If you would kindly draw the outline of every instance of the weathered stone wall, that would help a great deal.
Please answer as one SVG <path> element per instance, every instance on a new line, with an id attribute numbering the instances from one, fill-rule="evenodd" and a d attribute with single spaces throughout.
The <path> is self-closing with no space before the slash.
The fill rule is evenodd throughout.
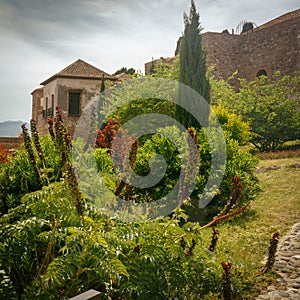
<path id="1" fill-rule="evenodd" d="M 45 121 L 43 117 L 43 88 L 38 88 L 31 93 L 32 97 L 32 114 L 31 118 L 35 120 L 37 125 L 37 129 L 40 133 L 40 131 L 44 132 L 45 130 Z"/>
<path id="2" fill-rule="evenodd" d="M 240 35 L 234 35 L 223 33 L 212 33 L 208 32 L 203 35 L 203 44 L 207 51 L 207 59 L 208 65 L 214 65 L 215 69 L 214 74 L 218 77 L 226 79 L 236 71 L 239 71 L 239 77 L 245 78 L 252 81 L 260 70 L 265 70 L 271 77 L 276 71 L 280 71 L 284 75 L 292 75 L 295 71 L 300 69 L 300 17 L 292 19 L 288 19 L 278 24 L 259 27 L 250 32 Z"/>
<path id="3" fill-rule="evenodd" d="M 260 26 L 249 32 L 240 35 L 225 33 L 208 32 L 203 34 L 203 46 L 207 52 L 207 65 L 215 67 L 213 74 L 218 78 L 228 79 L 235 71 L 239 72 L 239 77 L 249 80 L 253 80 L 260 70 L 265 70 L 268 75 L 272 76 L 276 71 L 280 71 L 284 75 L 292 75 L 295 71 L 300 70 L 300 10 L 296 10 L 273 20 Z M 157 60 L 145 64 L 145 74 L 149 74 L 150 68 Z"/>
<path id="4" fill-rule="evenodd" d="M 33 108 L 32 116 L 36 116 L 37 123 L 38 127 L 38 132 L 42 135 L 48 133 L 48 127 L 47 118 L 52 116 L 48 114 L 48 116 L 43 115 L 43 110 L 45 113 L 46 107 L 46 96 L 48 99 L 48 108 L 51 112 L 52 106 L 51 100 L 53 94 L 54 100 L 54 104 L 53 111 L 55 117 L 55 107 L 60 106 L 62 110 L 63 119 L 71 135 L 73 135 L 74 130 L 79 117 L 72 117 L 68 116 L 68 111 L 69 91 L 81 91 L 81 97 L 80 102 L 82 111 L 93 96 L 97 93 L 99 93 L 101 81 L 100 80 L 88 79 L 66 78 L 57 78 L 45 85 L 43 89 L 43 102 L 38 113 L 36 104 Z M 33 103 L 36 103 L 36 97 L 37 96 L 33 95 Z"/>
<path id="5" fill-rule="evenodd" d="M 31 93 L 32 97 L 32 119 L 37 120 L 39 114 L 42 113 L 43 107 L 43 102 L 42 104 L 43 98 L 43 90 L 42 88 L 38 88 Z"/>
<path id="6" fill-rule="evenodd" d="M 214 68 L 213 74 L 217 77 L 226 78 L 226 79 L 232 75 L 234 71 L 236 71 L 239 66 L 239 62 L 238 64 L 237 61 L 241 55 L 241 49 L 238 44 L 241 36 L 237 35 L 233 35 L 226 33 L 220 33 L 208 32 L 203 35 L 202 41 L 203 47 L 207 53 L 207 66 L 213 66 Z"/>

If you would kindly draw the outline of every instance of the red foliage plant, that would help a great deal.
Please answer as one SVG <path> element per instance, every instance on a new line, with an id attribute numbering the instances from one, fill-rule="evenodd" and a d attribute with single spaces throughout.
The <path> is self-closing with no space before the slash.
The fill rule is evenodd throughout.
<path id="1" fill-rule="evenodd" d="M 103 129 L 97 129 L 97 136 L 95 142 L 95 148 L 108 148 L 110 151 L 115 163 L 117 164 L 117 167 L 121 168 L 123 160 L 125 159 L 125 155 L 127 151 L 127 145 L 133 145 L 129 153 L 129 160 L 132 168 L 134 167 L 136 158 L 137 150 L 139 145 L 137 140 L 132 136 L 129 135 L 127 131 L 122 129 L 122 125 L 119 117 L 115 118 L 110 118 L 106 125 Z M 117 135 L 117 137 L 114 141 L 114 139 Z M 114 147 L 112 146 L 114 142 Z"/>
<path id="2" fill-rule="evenodd" d="M 4 145 L 0 143 L 0 163 L 5 163 L 9 161 L 9 154 L 10 154 L 8 150 L 6 149 Z"/>
<path id="3" fill-rule="evenodd" d="M 136 157 L 138 149 L 139 144 L 137 140 L 132 136 L 130 136 L 126 130 L 124 130 L 120 129 L 120 130 L 117 137 L 114 141 L 114 145 L 111 149 L 111 155 L 114 161 L 116 167 L 120 169 L 123 169 L 123 162 L 126 158 L 126 154 L 128 153 L 129 154 L 128 158 L 132 169 L 133 168 L 135 167 Z M 128 145 L 132 145 L 131 149 L 128 149 Z"/>
<path id="4" fill-rule="evenodd" d="M 122 127 L 121 122 L 119 117 L 115 118 L 110 118 L 106 125 L 103 129 L 98 129 L 97 132 L 97 136 L 95 142 L 95 148 L 107 148 L 111 149 L 112 145 L 112 142 L 118 131 L 121 127 Z"/>

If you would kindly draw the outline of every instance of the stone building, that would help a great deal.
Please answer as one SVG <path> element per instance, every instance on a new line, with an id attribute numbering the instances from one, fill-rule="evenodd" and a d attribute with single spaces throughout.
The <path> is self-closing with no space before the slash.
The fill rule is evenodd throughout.
<path id="1" fill-rule="evenodd" d="M 221 33 L 211 32 L 207 32 L 203 34 L 202 43 L 207 52 L 207 65 L 214 67 L 213 74 L 218 78 L 228 79 L 235 71 L 239 71 L 238 76 L 250 80 L 259 75 L 271 75 L 278 70 L 284 75 L 290 75 L 300 69 L 300 9 L 299 9 L 283 15 L 255 28 L 246 22 L 241 34 L 231 34 L 226 30 Z M 157 60 L 145 64 L 145 74 L 149 74 L 152 66 Z"/>
<path id="2" fill-rule="evenodd" d="M 123 79 L 126 75 L 122 74 L 117 77 L 112 76 L 80 59 L 79 59 L 68 66 L 61 71 L 55 74 L 41 83 L 43 87 L 35 89 L 31 94 L 32 96 L 32 118 L 36 121 L 38 130 L 40 134 L 44 134 L 48 132 L 48 126 L 47 119 L 53 117 L 55 114 L 55 107 L 59 106 L 62 111 L 64 121 L 71 135 L 73 134 L 77 122 L 81 114 L 85 107 L 91 99 L 100 93 L 100 88 L 103 74 L 105 79 L 105 84 L 108 85 Z"/>

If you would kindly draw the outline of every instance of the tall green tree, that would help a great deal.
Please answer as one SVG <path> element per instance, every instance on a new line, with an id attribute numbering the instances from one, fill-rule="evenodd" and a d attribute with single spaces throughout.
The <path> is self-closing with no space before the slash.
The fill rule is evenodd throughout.
<path id="1" fill-rule="evenodd" d="M 97 128 L 99 129 L 101 123 L 102 125 L 102 120 L 103 116 L 101 114 L 101 110 L 103 106 L 105 95 L 105 80 L 104 73 L 102 73 L 101 83 L 100 90 L 100 96 L 97 107 Z"/>
<path id="2" fill-rule="evenodd" d="M 191 2 L 190 15 L 184 14 L 184 24 L 185 26 L 183 35 L 180 44 L 180 74 L 179 81 L 193 89 L 203 97 L 209 104 L 210 100 L 210 84 L 206 74 L 207 73 L 206 60 L 206 54 L 202 46 L 202 41 L 200 21 L 200 17 L 193 0 Z M 209 111 L 200 111 L 204 109 L 199 106 L 199 101 L 193 97 L 191 98 L 187 93 L 186 89 L 179 88 L 178 99 L 177 97 L 176 119 L 186 127 L 193 127 L 197 128 L 201 127 L 195 118 L 188 112 L 181 107 L 187 101 L 195 101 L 192 104 L 192 111 L 197 113 L 195 115 L 208 115 Z"/>
<path id="3" fill-rule="evenodd" d="M 101 83 L 100 92 L 100 93 L 104 92 L 105 88 L 105 80 L 104 73 L 102 73 Z"/>

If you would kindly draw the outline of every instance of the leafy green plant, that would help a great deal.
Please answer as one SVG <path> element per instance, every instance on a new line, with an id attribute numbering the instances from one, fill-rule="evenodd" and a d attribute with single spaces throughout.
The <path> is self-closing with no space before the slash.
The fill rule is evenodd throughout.
<path id="1" fill-rule="evenodd" d="M 251 137 L 250 127 L 248 123 L 243 121 L 241 116 L 233 113 L 227 112 L 229 111 L 225 108 L 221 106 L 213 106 L 212 110 L 215 114 L 223 129 L 224 130 L 229 134 L 231 138 L 237 141 L 240 145 L 244 145 L 248 143 Z"/>
<path id="2" fill-rule="evenodd" d="M 285 142 L 300 139 L 300 119 L 299 100 L 300 92 L 299 88 L 300 84 L 300 75 L 296 73 L 292 76 L 283 76 L 278 72 L 272 77 L 261 76 L 249 82 L 244 79 L 240 79 L 240 89 L 236 94 L 226 82 L 212 79 L 212 103 L 220 105 L 227 108 L 230 112 L 234 112 L 241 115 L 245 121 L 249 122 L 252 133 L 250 140 L 259 151 L 264 152 L 274 151 L 280 149 Z"/>
<path id="3" fill-rule="evenodd" d="M 1 239 L 0 244 L 2 245 L 0 254 L 1 268 L 9 279 L 7 286 L 3 292 L 6 293 L 9 287 L 13 294 L 26 294 L 26 290 L 33 280 L 38 279 L 52 260 L 57 254 L 58 249 L 63 245 L 63 237 L 64 233 L 60 229 L 65 226 L 79 226 L 78 216 L 74 212 L 74 207 L 65 186 L 60 183 L 53 183 L 39 191 L 34 192 L 23 196 L 20 205 L 10 210 L 8 214 L 4 215 L 0 220 Z"/>
<path id="4" fill-rule="evenodd" d="M 178 55 L 175 59 L 170 62 L 165 62 L 164 59 L 161 59 L 155 62 L 155 64 L 151 73 L 151 76 L 156 77 L 165 78 L 173 80 L 179 80 L 179 58 Z"/>
<path id="5" fill-rule="evenodd" d="M 192 298 L 205 295 L 213 291 L 217 293 L 221 283 L 219 272 L 213 262 L 213 255 L 203 247 L 197 225 L 187 224 L 183 227 L 179 226 L 180 219 L 186 217 L 182 211 L 178 210 L 171 219 L 167 218 L 130 224 L 122 223 L 108 218 L 91 207 L 86 207 L 85 220 L 83 224 L 65 183 L 53 183 L 41 190 L 25 195 L 20 205 L 1 218 L 0 229 L 1 233 L 0 246 L 1 278 L 5 282 L 0 295 L 11 299 L 18 295 L 25 299 L 63 299 L 74 296 L 91 288 L 98 289 L 104 299 L 146 299 L 150 297 L 174 298 L 183 299 L 188 295 Z"/>
<path id="6" fill-rule="evenodd" d="M 206 222 L 221 211 L 226 204 L 231 194 L 231 190 L 232 178 L 241 178 L 242 190 L 239 206 L 243 204 L 249 200 L 254 198 L 258 190 L 257 179 L 254 172 L 258 159 L 248 152 L 240 150 L 238 141 L 232 139 L 230 133 L 227 134 L 226 142 L 227 152 L 227 161 L 225 174 L 218 193 L 206 209 L 199 209 L 198 205 L 201 200 L 201 194 L 204 188 L 210 172 L 211 154 L 211 150 L 204 129 L 196 132 L 195 140 L 198 146 L 198 154 L 201 160 L 197 183 L 190 199 L 183 199 L 187 200 L 184 207 L 192 221 Z M 156 165 L 156 160 L 152 160 L 153 154 L 160 154 L 165 158 L 167 165 L 166 171 L 162 179 L 154 186 L 147 188 L 140 188 L 132 187 L 126 190 L 126 194 L 128 198 L 137 202 L 151 202 L 160 199 L 168 194 L 174 188 L 177 183 L 182 166 L 182 164 L 180 152 L 184 153 L 184 149 L 177 149 L 174 142 L 177 140 L 177 145 L 186 145 L 177 127 L 168 127 L 163 129 L 158 130 L 158 134 L 154 134 L 138 149 L 134 171 L 138 176 L 146 176 L 153 170 L 157 171 L 161 166 L 160 164 Z M 115 174 L 109 154 L 104 149 L 100 151 L 96 150 L 96 162 L 99 170 L 104 179 L 110 182 L 111 178 L 115 183 Z M 172 141 L 164 136 L 174 136 Z M 110 188 L 116 188 L 113 183 Z M 152 165 L 149 165 L 150 160 Z"/>
<path id="7" fill-rule="evenodd" d="M 245 118 L 249 120 L 253 131 L 255 134 L 250 141 L 261 151 L 273 151 L 287 141 L 296 139 L 300 137 L 300 114 L 299 110 L 300 106 L 299 101 L 300 92 L 299 88 L 300 82 L 300 76 L 291 77 L 289 76 L 279 77 L 282 75 L 278 74 L 273 79 L 262 76 L 250 83 L 246 83 L 243 79 L 241 82 L 241 88 L 239 93 L 241 102 L 244 106 L 241 112 Z"/>
<path id="8" fill-rule="evenodd" d="M 170 217 L 160 218 L 152 221 L 142 220 L 132 223 L 121 222 L 104 214 L 92 205 L 93 201 L 99 201 L 89 197 L 89 193 L 83 195 L 74 172 L 73 161 L 80 160 L 82 155 L 91 165 L 96 164 L 106 183 L 115 191 L 119 181 L 114 172 L 110 157 L 110 153 L 107 148 L 90 149 L 86 152 L 81 151 L 84 146 L 82 142 L 73 146 L 79 152 L 74 157 L 70 155 L 71 143 L 58 111 L 51 133 L 43 138 L 26 136 L 27 148 L 25 146 L 16 154 L 16 158 L 1 169 L 1 185 L 6 188 L 5 195 L 1 200 L 13 199 L 0 218 L 0 298 L 15 299 L 67 299 L 92 288 L 100 291 L 102 299 L 147 299 L 151 298 L 172 299 L 210 299 L 221 296 L 222 278 L 222 271 L 213 252 L 208 250 L 208 241 L 203 241 L 204 229 L 197 222 L 193 223 L 188 220 L 189 216 L 180 208 L 174 211 Z M 176 181 L 181 166 L 180 162 L 179 151 L 170 139 L 163 137 L 166 130 L 173 140 L 182 141 L 186 137 L 172 127 L 168 127 L 151 136 L 140 147 L 132 165 L 138 174 L 142 175 L 149 171 L 149 159 L 153 153 L 160 153 L 170 163 L 160 189 L 153 188 L 153 192 L 158 198 L 165 194 Z M 243 194 L 236 197 L 243 201 L 251 194 L 256 183 L 253 168 L 255 162 L 250 154 L 239 150 L 239 143 L 227 135 L 227 145 L 229 162 L 221 191 L 214 203 L 219 211 L 229 199 L 231 176 L 239 176 L 243 185 Z M 191 198 L 199 200 L 199 195 L 209 173 L 210 167 L 211 150 L 204 131 L 188 130 L 197 144 L 197 149 L 202 160 L 197 188 Z M 138 201 L 151 201 L 149 191 L 143 194 L 132 188 L 130 192 L 132 197 L 139 195 Z M 18 192 L 19 177 L 28 168 L 28 176 L 26 188 Z M 100 190 L 99 197 L 107 197 Z M 77 172 L 90 172 L 88 168 Z M 185 149 L 185 143 L 178 143 Z"/>
<path id="9" fill-rule="evenodd" d="M 21 197 L 27 193 L 38 190 L 43 186 L 60 178 L 61 174 L 59 167 L 60 161 L 56 147 L 49 135 L 46 135 L 41 138 L 41 147 L 40 151 L 46 155 L 43 161 L 40 158 L 29 136 L 26 133 L 27 146 L 24 144 L 21 145 L 20 149 L 16 150 L 15 156 L 0 169 L 0 210 L 1 214 L 6 213 L 8 209 L 19 205 Z"/>

